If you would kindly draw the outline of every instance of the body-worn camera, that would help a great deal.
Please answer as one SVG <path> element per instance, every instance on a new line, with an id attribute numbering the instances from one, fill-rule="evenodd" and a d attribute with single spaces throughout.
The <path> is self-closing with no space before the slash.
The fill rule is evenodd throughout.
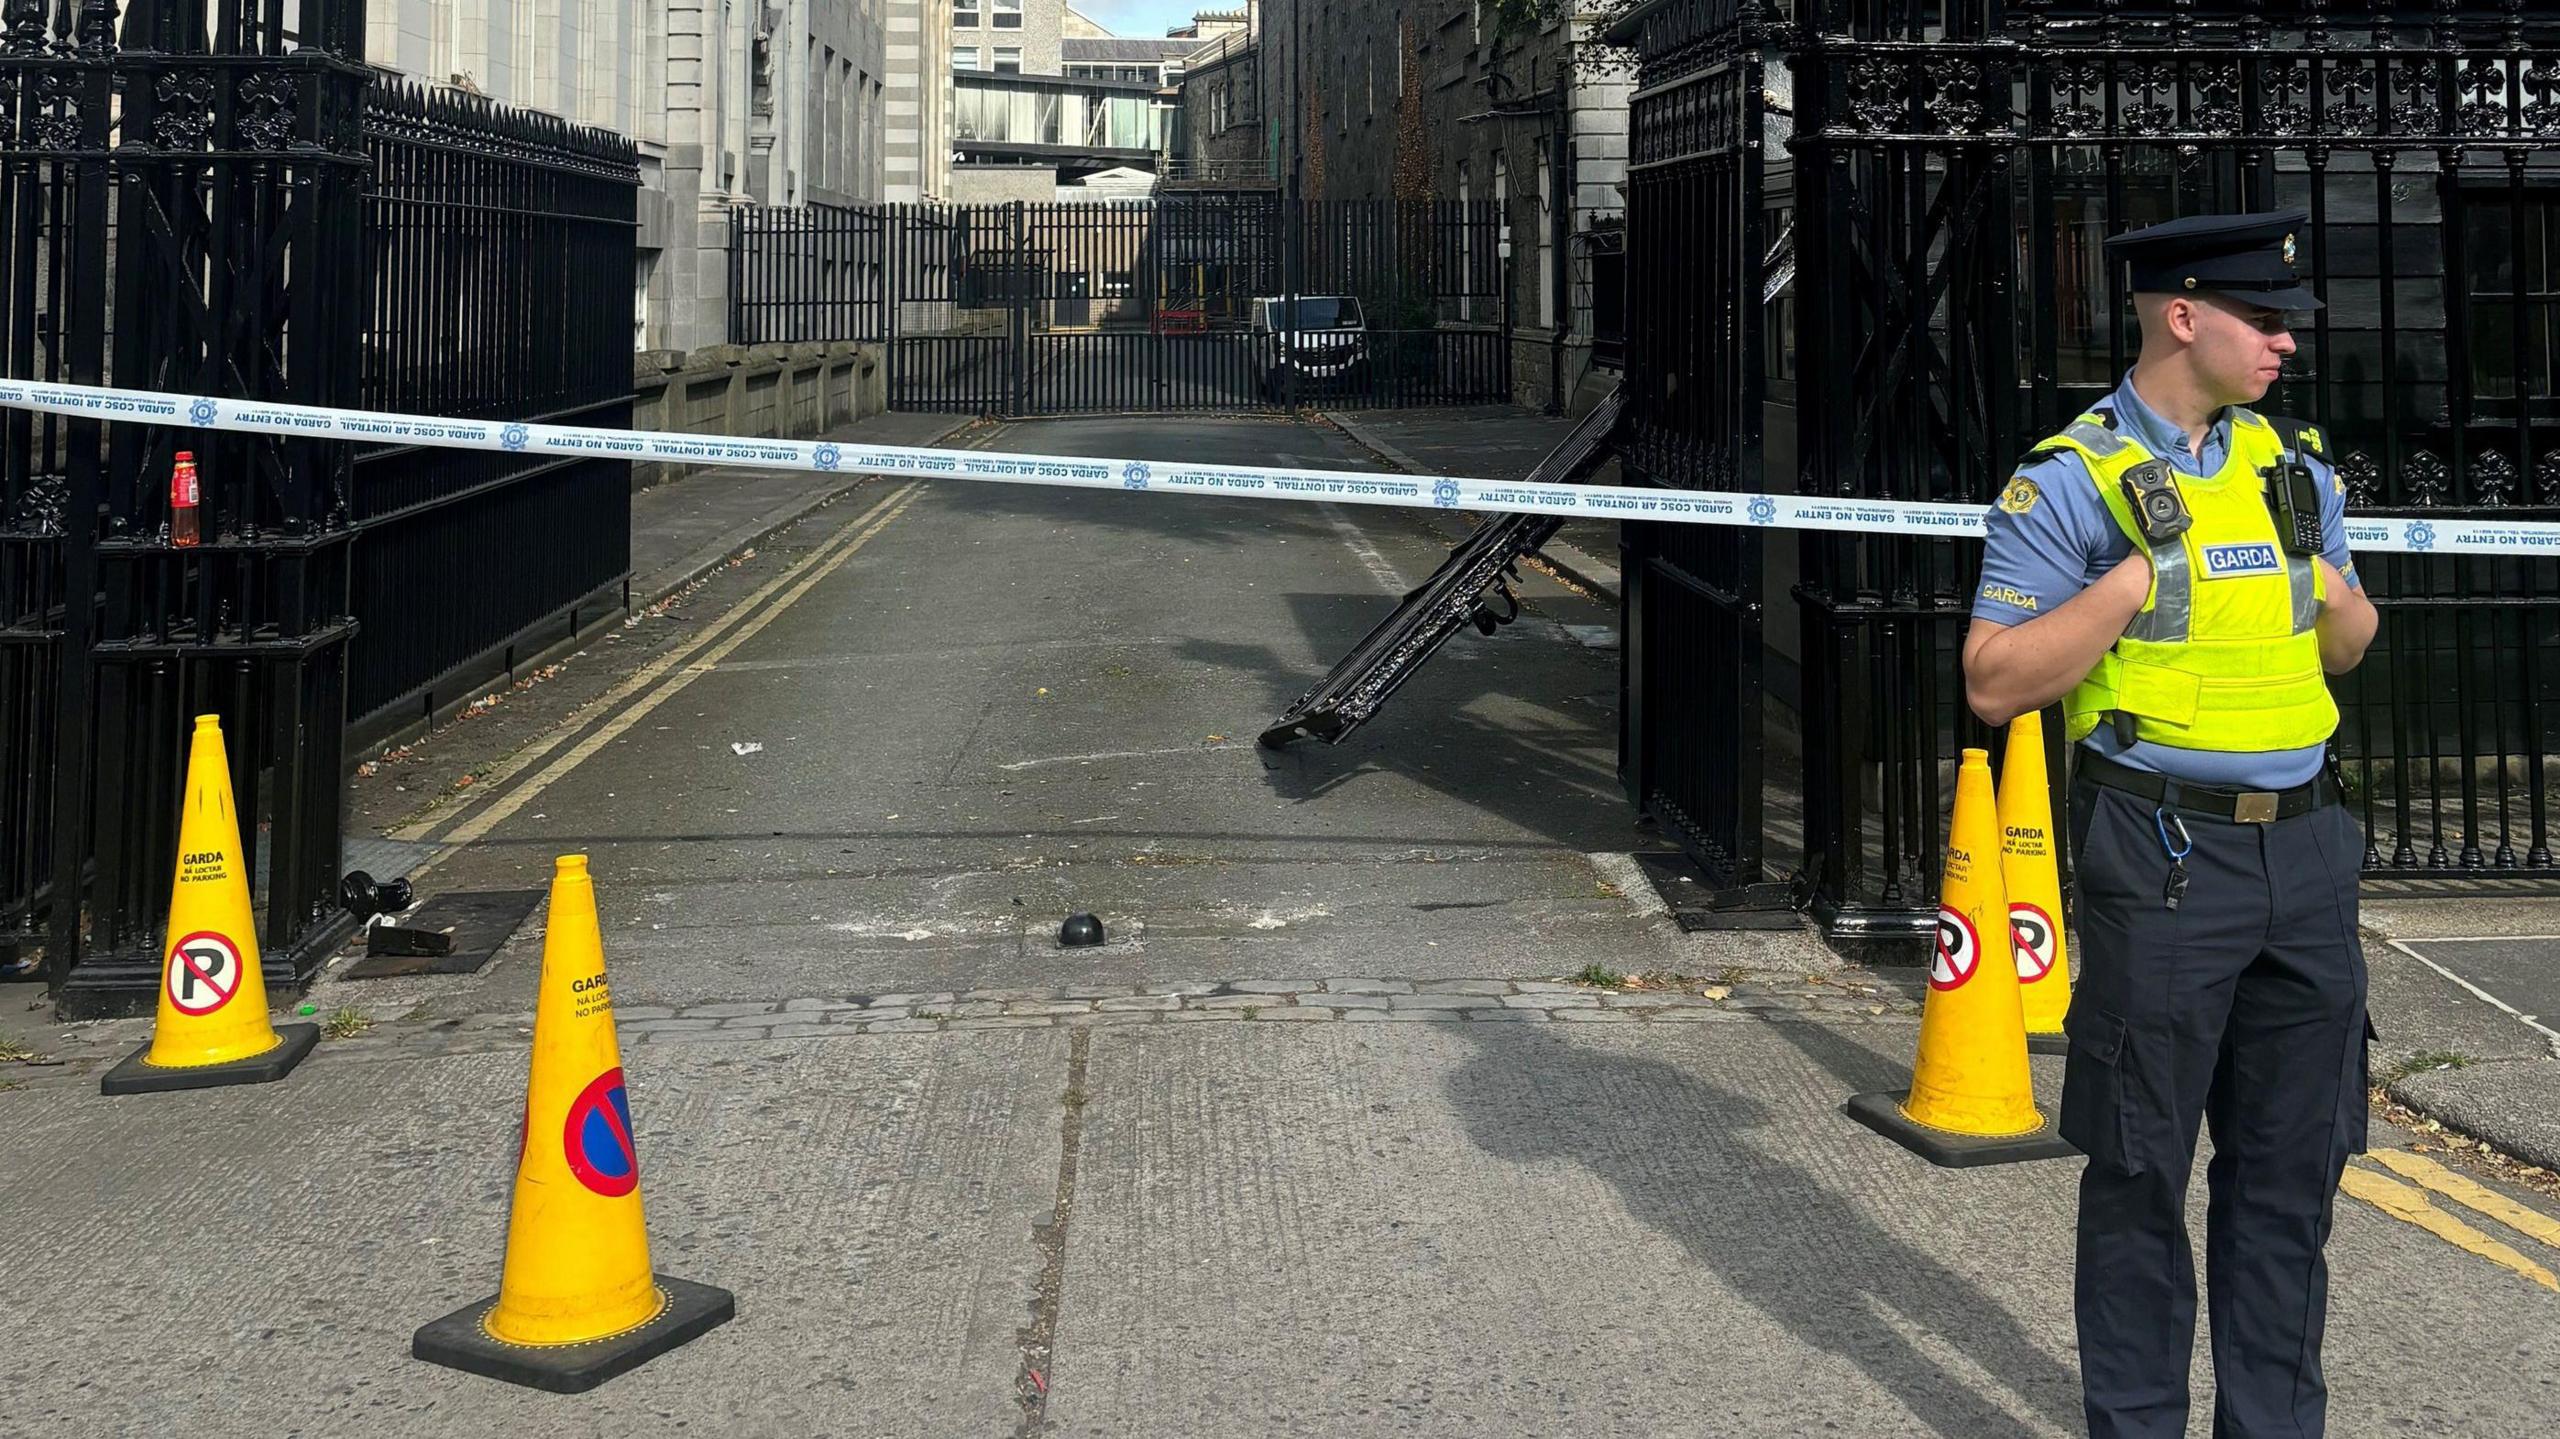
<path id="1" fill-rule="evenodd" d="M 2134 466 L 2122 478 L 2123 489 L 2146 540 L 2155 545 L 2175 539 L 2190 527 L 2191 517 L 2167 465 L 2158 459 L 2150 459 Z"/>

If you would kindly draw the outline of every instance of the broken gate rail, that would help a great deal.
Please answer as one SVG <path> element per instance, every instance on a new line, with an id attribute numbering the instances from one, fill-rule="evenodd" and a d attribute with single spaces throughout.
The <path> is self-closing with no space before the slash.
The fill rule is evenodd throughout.
<path id="1" fill-rule="evenodd" d="M 1502 513 L 1484 521 L 1423 584 L 1406 593 L 1396 608 L 1258 739 L 1262 745 L 1276 749 L 1302 737 L 1337 744 L 1368 720 L 1436 651 L 1470 621 L 1487 635 L 1517 616 L 1518 606 L 1507 586 L 1519 558 L 1540 549 L 1562 525 L 1562 518 L 1551 514 Z M 1625 406 L 1623 390 L 1614 388 L 1522 481 L 1529 485 L 1573 484 L 1584 480 L 1615 455 L 1614 442 Z M 1491 587 L 1510 606 L 1508 614 L 1496 614 L 1485 593 Z"/>

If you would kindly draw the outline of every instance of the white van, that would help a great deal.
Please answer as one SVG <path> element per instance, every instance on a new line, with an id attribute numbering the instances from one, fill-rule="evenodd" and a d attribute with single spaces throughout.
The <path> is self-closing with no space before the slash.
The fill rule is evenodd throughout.
<path id="1" fill-rule="evenodd" d="M 1275 297 L 1258 297 L 1252 301 L 1251 331 L 1264 362 L 1262 381 L 1266 393 L 1273 398 L 1283 397 L 1293 371 L 1299 393 L 1352 378 L 1366 360 L 1367 332 L 1359 299 L 1349 296 L 1299 296 L 1292 302 Z"/>

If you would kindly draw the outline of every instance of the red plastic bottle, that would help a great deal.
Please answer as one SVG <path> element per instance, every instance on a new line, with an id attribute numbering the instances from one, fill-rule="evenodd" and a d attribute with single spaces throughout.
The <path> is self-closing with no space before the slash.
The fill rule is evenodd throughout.
<path id="1" fill-rule="evenodd" d="M 200 502 L 200 484 L 192 452 L 180 451 L 175 453 L 170 488 L 171 518 L 171 543 L 179 547 L 193 547 L 200 544 L 199 506 Z"/>

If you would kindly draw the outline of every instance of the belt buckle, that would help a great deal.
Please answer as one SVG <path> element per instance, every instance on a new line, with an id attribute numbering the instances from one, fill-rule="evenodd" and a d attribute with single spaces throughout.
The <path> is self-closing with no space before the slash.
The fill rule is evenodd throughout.
<path id="1" fill-rule="evenodd" d="M 2242 792 L 2235 797 L 2233 819 L 2238 823 L 2266 824 L 2274 822 L 2278 814 L 2279 794 L 2272 792 Z"/>

